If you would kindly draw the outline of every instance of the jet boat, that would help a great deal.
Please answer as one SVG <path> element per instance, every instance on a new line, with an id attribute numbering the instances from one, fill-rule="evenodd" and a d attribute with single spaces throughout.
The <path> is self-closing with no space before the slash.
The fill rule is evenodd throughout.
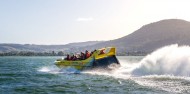
<path id="1" fill-rule="evenodd" d="M 107 47 L 105 48 L 99 49 L 93 52 L 90 57 L 89 57 L 84 60 L 71 60 L 59 59 L 55 61 L 55 65 L 60 68 L 64 68 L 69 67 L 74 68 L 78 70 L 82 70 L 94 68 L 100 68 L 98 67 L 105 68 L 109 66 L 109 65 L 114 64 L 119 65 L 119 62 L 117 58 L 116 57 L 116 48 L 114 47 Z"/>

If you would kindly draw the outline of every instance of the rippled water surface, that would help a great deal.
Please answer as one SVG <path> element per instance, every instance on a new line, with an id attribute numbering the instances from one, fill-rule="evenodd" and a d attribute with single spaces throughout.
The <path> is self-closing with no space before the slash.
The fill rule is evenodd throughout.
<path id="1" fill-rule="evenodd" d="M 67 70 L 57 68 L 54 64 L 54 61 L 61 57 L 0 57 L 0 94 L 60 94 L 90 94 L 166 94 L 171 93 L 169 94 L 182 93 L 190 93 L 190 79 L 188 75 L 178 75 L 172 74 L 174 72 L 168 73 L 169 72 L 164 73 L 163 69 L 161 70 L 153 70 L 155 69 L 154 65 L 150 66 L 143 62 L 150 58 L 148 57 L 120 56 L 118 58 L 122 66 L 118 68 L 114 68 L 111 70 L 104 70 L 100 69 L 84 71 L 78 74 L 76 74 L 71 71 L 65 71 Z M 183 65 L 186 66 L 188 65 Z M 187 73 L 188 74 L 188 70 Z"/>

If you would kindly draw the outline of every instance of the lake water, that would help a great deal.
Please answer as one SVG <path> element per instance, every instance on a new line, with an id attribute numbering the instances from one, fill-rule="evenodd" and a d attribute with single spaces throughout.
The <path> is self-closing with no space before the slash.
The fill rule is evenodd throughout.
<path id="1" fill-rule="evenodd" d="M 112 70 L 104 70 L 100 69 L 84 71 L 78 74 L 72 73 L 74 72 L 61 69 L 57 68 L 54 64 L 55 60 L 62 57 L 18 57 L 20 56 L 14 57 L 15 56 L 7 57 L 0 57 L 0 94 L 161 94 L 190 93 L 190 78 L 189 76 L 190 72 L 189 67 L 190 69 L 190 63 L 189 54 L 184 54 L 184 56 L 172 58 L 173 57 L 170 53 L 166 51 L 162 52 L 164 49 L 161 50 L 146 57 L 134 56 L 118 56 L 121 66 L 117 68 L 112 67 Z M 180 50 L 181 48 L 177 49 Z"/>

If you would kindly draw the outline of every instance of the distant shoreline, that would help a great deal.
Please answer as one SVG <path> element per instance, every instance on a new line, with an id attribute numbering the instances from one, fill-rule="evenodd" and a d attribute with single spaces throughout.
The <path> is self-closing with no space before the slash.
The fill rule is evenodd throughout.
<path id="1" fill-rule="evenodd" d="M 68 54 L 74 54 L 72 53 L 64 53 L 63 51 L 55 52 L 54 51 L 50 52 L 34 52 L 26 51 L 22 51 L 20 52 L 2 52 L 1 51 L 0 56 L 66 56 Z M 143 52 L 128 52 L 124 53 L 117 53 L 117 56 L 145 56 L 149 53 Z"/>

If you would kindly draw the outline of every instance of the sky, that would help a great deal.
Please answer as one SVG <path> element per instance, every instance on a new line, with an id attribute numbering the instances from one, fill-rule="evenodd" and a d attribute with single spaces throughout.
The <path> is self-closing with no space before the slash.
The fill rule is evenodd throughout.
<path id="1" fill-rule="evenodd" d="M 0 43 L 8 43 L 31 44 L 48 44 L 46 45 L 55 44 L 65 44 L 75 42 L 94 41 L 111 40 L 119 38 L 127 35 L 137 30 L 144 25 L 154 22 L 166 19 L 182 19 L 190 22 L 190 11 L 189 13 L 190 5 L 190 0 L 0 0 Z"/>

